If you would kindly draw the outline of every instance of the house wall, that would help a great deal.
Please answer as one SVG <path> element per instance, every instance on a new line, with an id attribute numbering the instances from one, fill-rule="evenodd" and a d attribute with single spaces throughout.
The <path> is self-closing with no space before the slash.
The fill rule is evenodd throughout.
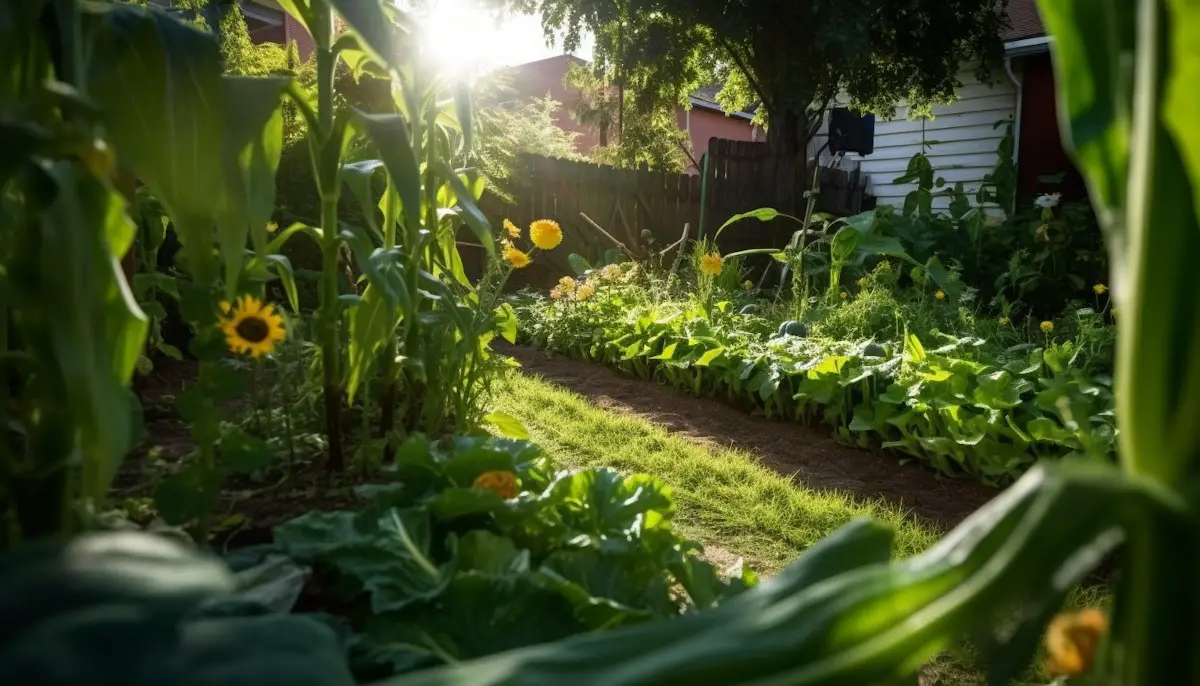
<path id="1" fill-rule="evenodd" d="M 697 160 L 708 151 L 711 138 L 718 138 L 739 141 L 747 141 L 764 140 L 762 133 L 749 120 L 728 116 L 721 112 L 694 106 L 691 110 L 677 110 L 677 119 L 680 129 L 689 132 L 694 155 Z M 689 169 L 689 173 L 699 173 L 694 169 Z"/>
<path id="2" fill-rule="evenodd" d="M 1065 151 L 1058 124 L 1054 74 L 1049 52 L 1022 57 L 1024 63 L 1022 83 L 1023 87 L 1018 173 L 1018 196 L 1026 200 L 1044 193 L 1061 192 L 1066 199 L 1081 200 L 1088 198 L 1083 178 Z M 1064 174 L 1062 183 L 1049 183 L 1042 181 L 1041 176 Z"/>
<path id="3" fill-rule="evenodd" d="M 980 186 L 985 175 L 992 172 L 997 162 L 996 151 L 1006 132 L 1005 125 L 996 126 L 997 122 L 1010 123 L 1016 121 L 1017 89 L 1002 69 L 994 71 L 995 83 L 989 86 L 976 80 L 970 64 L 957 77 L 962 84 L 957 101 L 947 106 L 934 106 L 932 119 L 907 120 L 908 109 L 902 102 L 891 120 L 876 119 L 874 153 L 865 157 L 855 154 L 846 155 L 845 168 L 858 161 L 863 172 L 869 176 L 868 191 L 877 197 L 879 204 L 903 205 L 905 196 L 916 187 L 912 184 L 896 184 L 891 181 L 905 173 L 910 158 L 918 152 L 926 151 L 937 175 L 943 177 L 951 187 L 961 180 L 967 193 L 972 195 Z M 813 152 L 827 140 L 827 127 L 823 127 L 813 143 Z M 949 198 L 942 196 L 934 198 L 934 207 L 944 209 L 949 205 Z M 931 141 L 939 142 L 927 148 L 923 144 Z"/>
<path id="4" fill-rule="evenodd" d="M 556 124 L 562 130 L 581 134 L 575 139 L 576 149 L 581 153 L 586 154 L 599 144 L 599 136 L 597 132 L 586 129 L 573 120 L 569 112 L 570 105 L 578 100 L 581 89 L 568 87 L 563 82 L 572 62 L 584 61 L 566 54 L 554 57 L 515 66 L 505 72 L 505 78 L 511 91 L 511 98 L 525 101 L 531 98 L 543 98 L 549 93 L 553 100 L 560 102 L 562 106 L 556 115 Z"/>

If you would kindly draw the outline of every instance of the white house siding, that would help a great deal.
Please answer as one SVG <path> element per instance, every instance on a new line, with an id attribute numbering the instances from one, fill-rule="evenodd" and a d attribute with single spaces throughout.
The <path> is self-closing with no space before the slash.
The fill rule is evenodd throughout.
<path id="1" fill-rule="evenodd" d="M 935 177 L 942 176 L 950 187 L 960 180 L 972 198 L 986 175 L 993 171 L 997 161 L 996 151 L 1006 132 L 1006 124 L 1014 122 L 1017 108 L 1017 89 L 1002 68 L 994 71 L 995 83 L 990 86 L 978 82 L 971 68 L 967 67 L 957 76 L 960 82 L 959 99 L 947 106 L 934 106 L 932 119 L 908 120 L 908 108 L 901 103 L 891 120 L 876 119 L 874 151 L 870 156 L 847 155 L 843 167 L 859 161 L 862 172 L 869 176 L 868 189 L 878 199 L 878 203 L 902 206 L 906 195 L 915 187 L 911 184 L 893 184 L 892 180 L 903 175 L 912 156 L 924 149 L 935 170 Z M 950 200 L 944 196 L 935 198 L 934 208 L 945 209 Z M 827 132 L 823 129 L 814 143 L 817 147 L 824 143 Z M 936 145 L 925 147 L 922 142 L 939 141 Z M 1006 123 L 996 127 L 998 120 Z"/>

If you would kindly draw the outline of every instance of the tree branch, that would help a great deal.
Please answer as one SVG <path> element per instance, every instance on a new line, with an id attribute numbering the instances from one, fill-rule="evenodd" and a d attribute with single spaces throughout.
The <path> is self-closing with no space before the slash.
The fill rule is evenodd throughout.
<path id="1" fill-rule="evenodd" d="M 727 52 L 737 68 L 743 72 L 751 86 L 757 94 L 769 113 L 775 109 L 772 100 L 768 98 L 764 90 L 748 66 L 748 60 L 740 54 L 732 43 L 725 38 L 717 37 L 717 41 Z"/>

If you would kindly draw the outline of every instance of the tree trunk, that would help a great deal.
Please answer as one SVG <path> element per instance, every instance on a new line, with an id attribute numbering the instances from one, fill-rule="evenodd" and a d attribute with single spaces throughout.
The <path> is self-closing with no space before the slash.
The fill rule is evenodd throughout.
<path id="1" fill-rule="evenodd" d="M 809 181 L 808 154 L 807 117 L 803 108 L 790 108 L 769 112 L 769 124 L 767 132 L 767 143 L 770 151 L 771 193 L 773 207 L 779 211 L 797 216 L 802 212 L 805 205 L 804 192 Z"/>

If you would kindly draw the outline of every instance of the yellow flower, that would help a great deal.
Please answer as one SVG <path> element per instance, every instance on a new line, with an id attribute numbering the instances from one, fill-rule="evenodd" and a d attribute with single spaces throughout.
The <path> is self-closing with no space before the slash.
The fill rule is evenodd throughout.
<path id="1" fill-rule="evenodd" d="M 1054 323 L 1051 321 L 1043 321 L 1040 325 L 1041 330 L 1047 333 L 1053 332 L 1054 328 Z"/>
<path id="2" fill-rule="evenodd" d="M 219 301 L 218 306 L 219 310 L 224 314 L 228 314 L 232 305 L 226 300 L 223 299 Z"/>
<path id="3" fill-rule="evenodd" d="M 571 294 L 575 292 L 578 283 L 572 277 L 564 276 L 558 281 L 558 286 L 563 294 Z"/>
<path id="4" fill-rule="evenodd" d="M 504 260 L 517 269 L 521 269 L 527 267 L 532 261 L 528 254 L 510 245 L 504 247 L 502 254 Z"/>
<path id="5" fill-rule="evenodd" d="M 530 239 L 535 246 L 543 250 L 551 250 L 560 245 L 563 239 L 563 233 L 558 223 L 554 221 L 546 219 L 541 219 L 533 222 L 530 227 Z"/>
<path id="6" fill-rule="evenodd" d="M 717 253 L 713 252 L 705 255 L 700 258 L 698 270 L 705 275 L 714 277 L 721 274 L 723 265 L 721 256 Z"/>
<path id="7" fill-rule="evenodd" d="M 1104 284 L 1098 283 L 1093 286 L 1093 292 L 1097 295 L 1101 295 L 1107 292 L 1109 288 Z"/>
<path id="8" fill-rule="evenodd" d="M 753 289 L 754 285 L 751 280 L 747 280 L 742 283 L 744 289 L 748 291 Z"/>
<path id="9" fill-rule="evenodd" d="M 574 296 L 576 301 L 584 301 L 590 298 L 595 294 L 596 290 L 595 284 L 589 281 L 584 283 L 577 288 Z"/>
<path id="10" fill-rule="evenodd" d="M 1010 324 L 1010 320 L 1009 317 L 1005 316 L 1001 316 L 998 321 L 1000 325 L 1006 325 Z"/>
<path id="11" fill-rule="evenodd" d="M 945 300 L 946 296 L 945 292 L 943 290 L 939 290 L 935 292 L 935 298 L 940 301 Z"/>
<path id="12" fill-rule="evenodd" d="M 225 335 L 229 349 L 235 353 L 244 353 L 256 358 L 274 351 L 274 342 L 284 340 L 286 335 L 282 318 L 274 312 L 274 305 L 262 302 L 251 296 L 246 295 L 238 298 L 235 309 L 226 310 L 227 315 L 219 324 Z"/>
<path id="13" fill-rule="evenodd" d="M 518 493 L 519 482 L 517 476 L 511 471 L 497 471 L 482 472 L 473 482 L 473 488 L 491 491 L 505 499 L 511 499 L 516 497 Z"/>
<path id="14" fill-rule="evenodd" d="M 521 237 L 521 229 L 514 224 L 508 219 L 503 219 L 503 226 L 509 237 L 515 239 Z"/>
<path id="15" fill-rule="evenodd" d="M 842 300 L 846 300 L 850 297 L 849 296 L 848 292 L 844 291 L 841 291 L 839 295 Z"/>
<path id="16" fill-rule="evenodd" d="M 1087 609 L 1079 612 L 1058 614 L 1050 623 L 1045 638 L 1047 652 L 1046 669 L 1052 675 L 1077 675 L 1085 672 L 1090 668 L 1095 651 L 1108 627 L 1108 618 L 1098 609 Z"/>
<path id="17" fill-rule="evenodd" d="M 278 230 L 279 226 L 277 222 L 273 221 L 269 221 L 267 225 L 267 229 L 268 233 L 274 233 Z"/>

